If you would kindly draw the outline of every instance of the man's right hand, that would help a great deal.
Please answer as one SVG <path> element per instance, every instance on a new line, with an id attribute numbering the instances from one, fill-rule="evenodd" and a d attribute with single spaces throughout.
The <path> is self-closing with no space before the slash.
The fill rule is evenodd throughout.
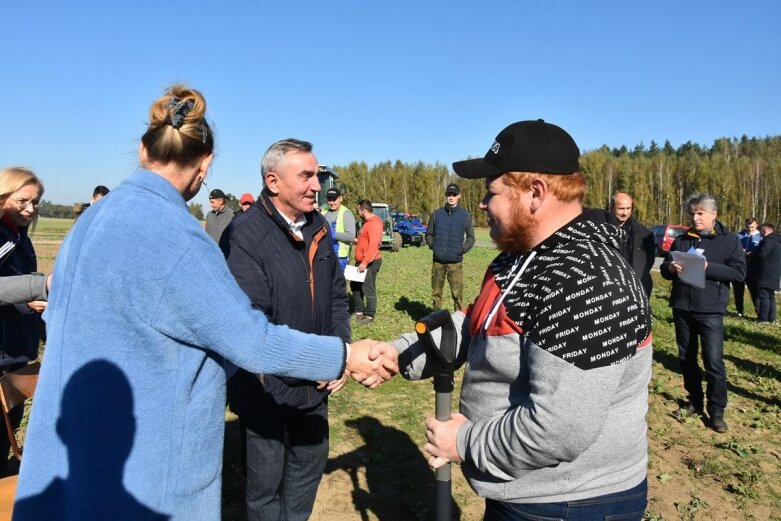
<path id="1" fill-rule="evenodd" d="M 369 388 L 376 388 L 382 383 L 389 380 L 399 372 L 398 363 L 398 353 L 394 347 L 389 344 L 369 339 L 365 339 L 351 344 L 351 352 L 347 364 L 347 369 L 354 380 Z"/>

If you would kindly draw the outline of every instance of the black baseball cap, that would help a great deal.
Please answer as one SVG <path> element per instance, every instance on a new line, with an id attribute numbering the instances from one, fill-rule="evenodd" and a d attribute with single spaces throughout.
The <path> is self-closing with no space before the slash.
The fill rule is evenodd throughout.
<path id="1" fill-rule="evenodd" d="M 337 198 L 341 196 L 341 191 L 337 188 L 333 187 L 328 189 L 326 193 L 326 197 L 327 199 L 332 198 Z"/>
<path id="2" fill-rule="evenodd" d="M 223 191 L 219 189 L 215 189 L 211 191 L 209 195 L 209 199 L 225 198 L 225 195 Z"/>
<path id="3" fill-rule="evenodd" d="M 453 169 L 460 177 L 474 179 L 498 176 L 508 172 L 524 172 L 569 175 L 580 171 L 578 162 L 579 149 L 572 137 L 560 127 L 539 119 L 513 123 L 500 132 L 484 158 L 467 160 L 453 163 Z"/>
<path id="4" fill-rule="evenodd" d="M 452 195 L 450 194 L 456 195 L 460 194 L 460 189 L 458 185 L 454 183 L 451 183 L 447 185 L 445 193 L 447 195 Z"/>

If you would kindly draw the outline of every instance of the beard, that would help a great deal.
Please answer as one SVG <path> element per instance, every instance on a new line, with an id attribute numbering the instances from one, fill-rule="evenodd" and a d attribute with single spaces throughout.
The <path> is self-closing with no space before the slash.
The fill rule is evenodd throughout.
<path id="1" fill-rule="evenodd" d="M 501 230 L 500 236 L 495 239 L 495 242 L 500 249 L 515 254 L 519 254 L 527 252 L 535 246 L 534 239 L 539 226 L 529 211 L 521 206 L 517 206 L 514 210 L 511 217 L 511 222 Z"/>

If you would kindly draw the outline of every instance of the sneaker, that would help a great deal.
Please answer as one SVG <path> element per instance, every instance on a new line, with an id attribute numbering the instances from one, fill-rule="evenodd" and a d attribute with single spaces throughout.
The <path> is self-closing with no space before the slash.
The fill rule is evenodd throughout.
<path id="1" fill-rule="evenodd" d="M 715 415 L 710 418 L 710 426 L 715 432 L 720 433 L 724 433 L 728 431 L 728 425 L 724 420 L 722 415 Z"/>
<path id="2" fill-rule="evenodd" d="M 357 319 L 363 316 L 364 314 L 363 312 L 357 311 L 355 312 L 353 312 L 351 316 L 356 319 Z"/>
<path id="3" fill-rule="evenodd" d="M 373 322 L 373 317 L 368 315 L 363 314 L 356 319 L 356 320 L 359 325 L 365 325 L 369 324 Z"/>
<path id="4" fill-rule="evenodd" d="M 690 403 L 688 403 L 685 405 L 680 407 L 674 411 L 673 411 L 672 415 L 678 418 L 684 418 L 702 414 L 702 409 L 697 407 Z"/>

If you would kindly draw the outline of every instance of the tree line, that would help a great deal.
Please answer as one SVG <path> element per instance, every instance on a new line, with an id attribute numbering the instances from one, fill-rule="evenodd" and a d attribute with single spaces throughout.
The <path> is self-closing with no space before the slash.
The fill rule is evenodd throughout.
<path id="1" fill-rule="evenodd" d="M 64 218 L 75 218 L 77 214 L 81 213 L 84 206 L 83 202 L 72 205 L 55 204 L 46 200 L 42 200 L 38 210 L 41 217 Z M 205 220 L 205 215 L 203 205 L 199 203 L 191 203 L 187 205 L 189 211 L 197 220 Z M 238 211 L 239 207 L 239 199 L 232 194 L 226 192 L 226 205 L 234 211 L 234 213 Z"/>
<path id="2" fill-rule="evenodd" d="M 685 203 L 689 196 L 700 191 L 709 191 L 719 203 L 719 220 L 732 231 L 742 229 L 745 218 L 752 216 L 761 221 L 781 225 L 781 136 L 750 138 L 744 135 L 740 138 L 719 138 L 709 147 L 688 142 L 675 149 L 667 140 L 662 147 L 653 141 L 647 147 L 640 143 L 630 150 L 625 146 L 611 149 L 606 145 L 596 150 L 584 151 L 580 160 L 581 169 L 588 180 L 589 189 L 585 201 L 585 206 L 607 209 L 612 195 L 618 191 L 627 192 L 633 197 L 637 219 L 650 226 L 663 223 L 688 224 L 689 220 Z M 417 214 L 425 223 L 435 209 L 443 205 L 445 187 L 452 182 L 458 183 L 462 192 L 461 205 L 473 214 L 476 226 L 487 226 L 486 216 L 478 207 L 484 192 L 484 181 L 462 179 L 454 175 L 446 164 L 406 163 L 398 160 L 381 162 L 372 166 L 360 160 L 332 168 L 339 176 L 337 184 L 346 188 L 345 203 L 353 210 L 359 199 L 388 203 L 399 211 Z M 42 201 L 39 211 L 45 217 L 74 217 L 74 206 L 52 204 L 48 201 Z M 191 203 L 188 208 L 196 218 L 203 219 L 205 209 L 199 204 Z M 237 197 L 226 193 L 230 207 L 238 207 Z"/>
<path id="3" fill-rule="evenodd" d="M 581 169 L 588 181 L 589 190 L 584 203 L 588 207 L 608 209 L 612 195 L 619 191 L 629 193 L 634 199 L 636 219 L 650 226 L 666 223 L 690 224 L 686 202 L 690 195 L 704 191 L 710 192 L 719 203 L 719 220 L 728 228 L 735 231 L 742 229 L 746 217 L 755 217 L 761 222 L 770 222 L 778 226 L 781 219 L 781 137 L 743 138 L 719 138 L 709 148 L 688 142 L 675 149 L 667 140 L 662 147 L 652 141 L 649 147 L 639 144 L 632 149 L 603 147 L 583 152 L 580 161 Z M 400 211 L 418 214 L 425 223 L 433 211 L 444 204 L 444 191 L 448 183 L 455 182 L 462 188 L 461 205 L 473 214 L 476 226 L 486 226 L 486 216 L 478 207 L 484 192 L 484 181 L 462 179 L 456 176 L 443 164 L 410 163 L 385 161 L 372 166 L 356 161 L 344 166 L 335 166 L 334 171 L 340 176 L 338 183 L 346 187 L 345 202 L 352 209 L 361 198 L 387 203 Z"/>

